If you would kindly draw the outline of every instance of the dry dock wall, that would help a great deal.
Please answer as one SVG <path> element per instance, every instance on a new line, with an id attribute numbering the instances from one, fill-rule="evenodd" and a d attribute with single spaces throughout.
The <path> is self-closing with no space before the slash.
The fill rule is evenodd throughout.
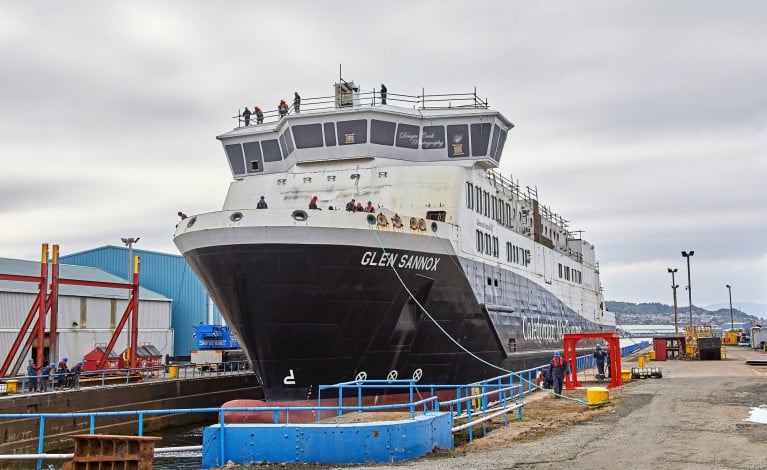
<path id="1" fill-rule="evenodd" d="M 263 398 L 260 386 L 254 373 L 139 383 L 127 385 L 96 387 L 84 387 L 79 390 L 63 390 L 54 392 L 11 395 L 0 398 L 0 406 L 4 414 L 95 412 L 198 408 L 217 408 L 227 401 L 239 398 Z M 0 453 L 33 453 L 37 451 L 39 428 L 39 419 L 0 419 Z M 89 418 L 46 418 L 44 451 L 50 452 L 72 447 L 71 435 L 89 433 Z M 216 422 L 216 414 L 187 413 L 180 414 L 144 417 L 144 433 L 171 427 L 202 422 Z M 103 434 L 123 434 L 136 435 L 138 431 L 137 417 L 96 418 L 96 432 Z"/>
<path id="2" fill-rule="evenodd" d="M 451 449 L 453 445 L 449 412 L 432 412 L 425 415 L 418 415 L 412 420 L 341 424 L 229 424 L 225 427 L 223 460 L 221 455 L 220 438 L 220 425 L 213 425 L 204 430 L 202 468 L 213 468 L 223 466 L 230 461 L 241 465 L 264 462 L 285 462 L 339 464 L 387 463 L 408 460 L 424 456 L 435 448 Z"/>

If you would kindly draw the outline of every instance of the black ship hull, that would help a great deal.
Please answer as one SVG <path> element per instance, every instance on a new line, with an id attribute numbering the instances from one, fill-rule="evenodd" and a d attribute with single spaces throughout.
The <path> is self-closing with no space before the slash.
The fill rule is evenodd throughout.
<path id="1" fill-rule="evenodd" d="M 363 376 L 369 379 L 420 378 L 422 384 L 464 384 L 503 374 L 496 366 L 517 371 L 547 363 L 553 349 L 561 346 L 562 325 L 580 324 L 586 329 L 594 328 L 548 293 L 548 312 L 520 308 L 499 312 L 479 303 L 457 256 L 444 251 L 445 240 L 420 236 L 423 245 L 418 251 L 397 249 L 387 252 L 379 248 L 345 245 L 279 243 L 235 244 L 194 248 L 183 253 L 238 336 L 263 382 L 264 394 L 268 402 L 316 399 L 318 386 L 350 381 Z M 464 352 L 453 340 L 481 359 Z M 524 279 L 525 290 L 535 283 Z M 512 349 L 509 335 L 516 335 Z M 440 249 L 428 250 L 434 242 Z"/>

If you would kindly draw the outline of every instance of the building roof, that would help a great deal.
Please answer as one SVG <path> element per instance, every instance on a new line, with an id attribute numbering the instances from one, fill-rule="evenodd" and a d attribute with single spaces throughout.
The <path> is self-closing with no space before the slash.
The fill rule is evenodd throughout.
<path id="1" fill-rule="evenodd" d="M 96 268 L 64 264 L 59 264 L 59 278 L 118 283 L 126 283 L 125 279 L 118 277 Z M 129 289 L 73 285 L 60 285 L 59 291 L 60 295 L 125 299 L 129 298 Z M 40 276 L 40 262 L 7 258 L 0 258 L 0 273 L 30 276 Z M 0 280 L 0 292 L 36 293 L 38 289 L 37 283 L 27 282 Z M 172 300 L 158 293 L 140 286 L 139 291 L 139 300 L 170 301 Z M 49 278 L 51 266 L 49 262 L 48 266 Z"/>

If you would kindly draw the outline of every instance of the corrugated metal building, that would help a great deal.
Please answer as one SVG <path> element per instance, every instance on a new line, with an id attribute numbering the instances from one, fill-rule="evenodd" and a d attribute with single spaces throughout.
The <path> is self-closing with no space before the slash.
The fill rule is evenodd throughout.
<path id="1" fill-rule="evenodd" d="M 65 285 L 60 285 L 59 292 L 56 351 L 48 351 L 47 358 L 51 360 L 68 357 L 70 361 L 80 359 L 97 345 L 108 343 L 127 306 L 129 295 L 128 289 Z M 35 282 L 0 281 L 0 358 L 5 360 L 29 311 L 35 302 L 38 287 Z M 171 326 L 172 300 L 144 287 L 139 288 L 139 344 L 150 343 L 164 354 L 173 355 L 174 332 Z M 61 263 L 59 267 L 59 278 L 107 282 L 124 282 L 126 281 L 97 268 L 70 265 Z M 33 276 L 40 276 L 40 262 L 0 258 L 0 273 Z M 114 346 L 114 352 L 121 353 L 127 348 L 129 333 L 125 328 Z M 46 315 L 46 331 L 50 328 L 50 315 Z M 45 348 L 49 345 L 48 330 L 46 332 Z"/>
<path id="2" fill-rule="evenodd" d="M 194 325 L 200 323 L 223 324 L 221 314 L 212 302 L 204 288 L 185 260 L 179 255 L 137 249 L 133 247 L 132 254 L 140 257 L 139 281 L 140 285 L 159 293 L 173 300 L 172 319 L 172 326 L 175 332 L 175 355 L 189 355 L 191 350 L 196 348 L 196 341 L 192 335 Z M 109 245 L 61 257 L 62 262 L 84 266 L 92 266 L 125 279 L 132 275 L 132 271 L 128 248 Z"/>

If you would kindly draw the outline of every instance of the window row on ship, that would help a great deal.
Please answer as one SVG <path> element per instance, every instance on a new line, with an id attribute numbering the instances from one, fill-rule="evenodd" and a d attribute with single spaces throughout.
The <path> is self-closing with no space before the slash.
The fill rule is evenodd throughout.
<path id="1" fill-rule="evenodd" d="M 498 162 L 504 146 L 507 133 L 496 124 L 483 123 L 421 126 L 374 119 L 357 119 L 343 121 L 292 125 L 277 137 L 255 141 L 225 145 L 225 149 L 234 174 L 263 172 L 263 163 L 277 162 L 285 159 L 296 150 L 363 144 L 368 143 L 405 149 L 445 150 L 448 158 L 475 157 L 490 157 Z"/>
<path id="2" fill-rule="evenodd" d="M 479 254 L 499 258 L 499 237 L 478 229 L 476 231 L 476 249 Z M 506 242 L 505 246 L 506 258 L 507 262 L 525 267 L 529 266 L 531 262 L 531 254 L 530 250 L 520 247 L 510 242 Z M 582 272 L 572 267 L 558 263 L 558 270 L 559 278 L 578 284 L 583 284 Z"/>

